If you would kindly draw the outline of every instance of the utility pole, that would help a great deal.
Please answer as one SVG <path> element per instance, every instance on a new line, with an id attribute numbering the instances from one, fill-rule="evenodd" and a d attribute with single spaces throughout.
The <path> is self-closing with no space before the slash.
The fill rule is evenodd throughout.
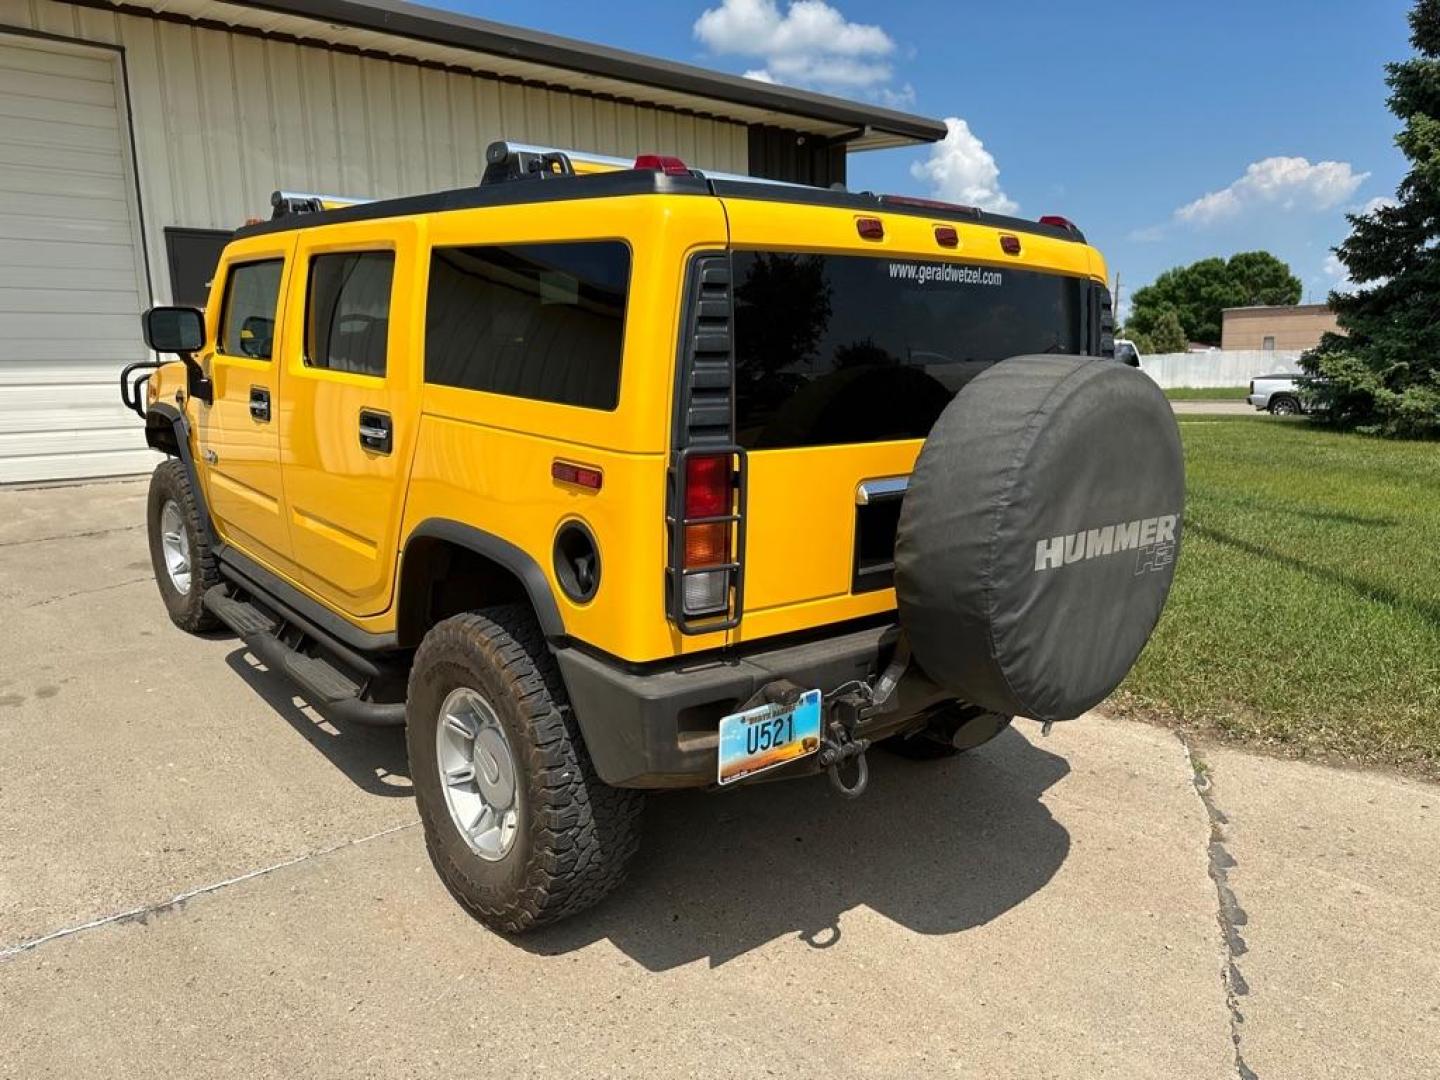
<path id="1" fill-rule="evenodd" d="M 1115 285 L 1113 293 L 1113 312 L 1117 330 L 1121 327 L 1120 319 L 1121 277 L 1117 269 L 1115 277 Z"/>

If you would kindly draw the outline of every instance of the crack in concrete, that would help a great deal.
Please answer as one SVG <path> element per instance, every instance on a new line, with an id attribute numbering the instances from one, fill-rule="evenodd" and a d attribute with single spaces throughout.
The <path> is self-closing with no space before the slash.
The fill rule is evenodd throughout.
<path id="1" fill-rule="evenodd" d="M 142 530 L 148 527 L 144 524 L 140 524 L 40 537 L 0 541 L 0 548 L 5 548 L 73 539 L 93 538 L 123 532 Z"/>
<path id="2" fill-rule="evenodd" d="M 1208 764 L 1196 747 L 1182 735 L 1176 733 L 1190 763 L 1194 787 L 1207 813 L 1209 828 L 1207 847 L 1209 875 L 1215 886 L 1217 897 L 1217 917 L 1225 952 L 1225 960 L 1220 974 L 1228 1011 L 1237 1080 L 1258 1080 L 1257 1074 L 1245 1063 L 1241 1043 L 1245 1017 L 1239 1001 L 1249 993 L 1249 986 L 1238 966 L 1237 959 L 1249 951 L 1240 929 L 1248 924 L 1248 917 L 1229 883 L 1229 871 L 1238 865 L 1224 844 L 1224 827 L 1229 820 L 1216 803 Z"/>
<path id="3" fill-rule="evenodd" d="M 360 845 L 418 826 L 419 820 L 388 828 L 359 838 L 350 839 L 227 879 L 180 893 L 168 900 L 111 914 L 58 930 L 0 949 L 0 964 L 51 942 L 104 926 L 138 922 L 145 926 L 152 917 L 183 907 L 189 900 L 268 875 L 274 872 L 351 847 Z"/>
<path id="4" fill-rule="evenodd" d="M 30 603 L 26 605 L 26 610 L 60 602 L 69 599 L 81 596 L 85 596 L 146 582 L 153 580 L 153 576 L 145 576 L 111 583 L 105 585 L 73 591 Z"/>

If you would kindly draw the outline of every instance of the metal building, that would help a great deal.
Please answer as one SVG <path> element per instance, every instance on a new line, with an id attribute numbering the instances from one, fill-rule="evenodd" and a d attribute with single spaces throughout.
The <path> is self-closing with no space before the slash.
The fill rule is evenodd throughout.
<path id="1" fill-rule="evenodd" d="M 937 121 L 401 3 L 348 0 L 269 0 L 264 6 L 197 0 L 146 2 L 0 0 L 0 483 L 115 475 L 147 470 L 154 459 L 118 402 L 115 379 L 122 364 L 144 357 L 137 314 L 152 302 L 203 303 L 205 285 L 229 229 L 267 211 L 270 191 L 285 188 L 384 197 L 476 183 L 487 144 L 499 137 L 627 157 L 643 151 L 677 155 L 694 166 L 825 185 L 844 180 L 847 151 L 933 142 L 946 134 Z"/>

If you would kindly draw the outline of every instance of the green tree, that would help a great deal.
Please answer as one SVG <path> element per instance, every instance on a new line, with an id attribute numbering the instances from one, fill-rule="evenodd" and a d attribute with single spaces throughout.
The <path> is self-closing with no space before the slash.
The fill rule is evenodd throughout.
<path id="1" fill-rule="evenodd" d="M 1142 356 L 1149 355 L 1157 351 L 1150 336 L 1137 329 L 1132 324 L 1128 324 L 1115 333 L 1116 339 L 1125 339 L 1131 341 Z"/>
<path id="2" fill-rule="evenodd" d="M 1189 340 L 1177 312 L 1173 309 L 1168 308 L 1161 311 L 1149 336 L 1152 350 L 1157 353 L 1176 353 L 1186 351 Z"/>
<path id="3" fill-rule="evenodd" d="M 1266 251 L 1238 253 L 1229 259 L 1213 257 L 1162 272 L 1153 284 L 1138 289 L 1134 294 L 1130 322 L 1138 331 L 1153 338 L 1166 311 L 1172 311 L 1179 321 L 1185 340 L 1219 345 L 1221 330 L 1221 313 L 1224 308 L 1255 305 L 1296 304 L 1301 297 L 1302 285 L 1286 263 Z"/>
<path id="4" fill-rule="evenodd" d="M 1412 166 L 1397 190 L 1398 202 L 1366 214 L 1350 214 L 1351 235 L 1334 250 L 1357 287 L 1352 293 L 1332 292 L 1329 305 L 1336 311 L 1342 334 L 1326 335 L 1319 347 L 1302 358 L 1302 367 L 1325 378 L 1311 392 L 1327 407 L 1323 415 L 1330 423 L 1399 436 L 1440 436 L 1440 0 L 1419 0 L 1410 13 L 1411 41 L 1419 56 L 1387 65 L 1388 107 L 1405 125 L 1395 141 Z"/>

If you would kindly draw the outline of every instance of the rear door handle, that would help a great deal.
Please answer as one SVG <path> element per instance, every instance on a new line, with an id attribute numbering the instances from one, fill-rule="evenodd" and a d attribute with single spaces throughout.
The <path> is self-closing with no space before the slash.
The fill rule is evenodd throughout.
<path id="1" fill-rule="evenodd" d="M 391 453 L 393 445 L 393 432 L 390 414 L 376 410 L 362 409 L 359 415 L 359 435 L 362 448 L 369 451 L 384 454 Z"/>
<path id="2" fill-rule="evenodd" d="M 251 386 L 249 397 L 249 410 L 252 418 L 258 422 L 269 422 L 271 418 L 271 403 L 270 392 L 268 388 L 257 386 Z"/>

